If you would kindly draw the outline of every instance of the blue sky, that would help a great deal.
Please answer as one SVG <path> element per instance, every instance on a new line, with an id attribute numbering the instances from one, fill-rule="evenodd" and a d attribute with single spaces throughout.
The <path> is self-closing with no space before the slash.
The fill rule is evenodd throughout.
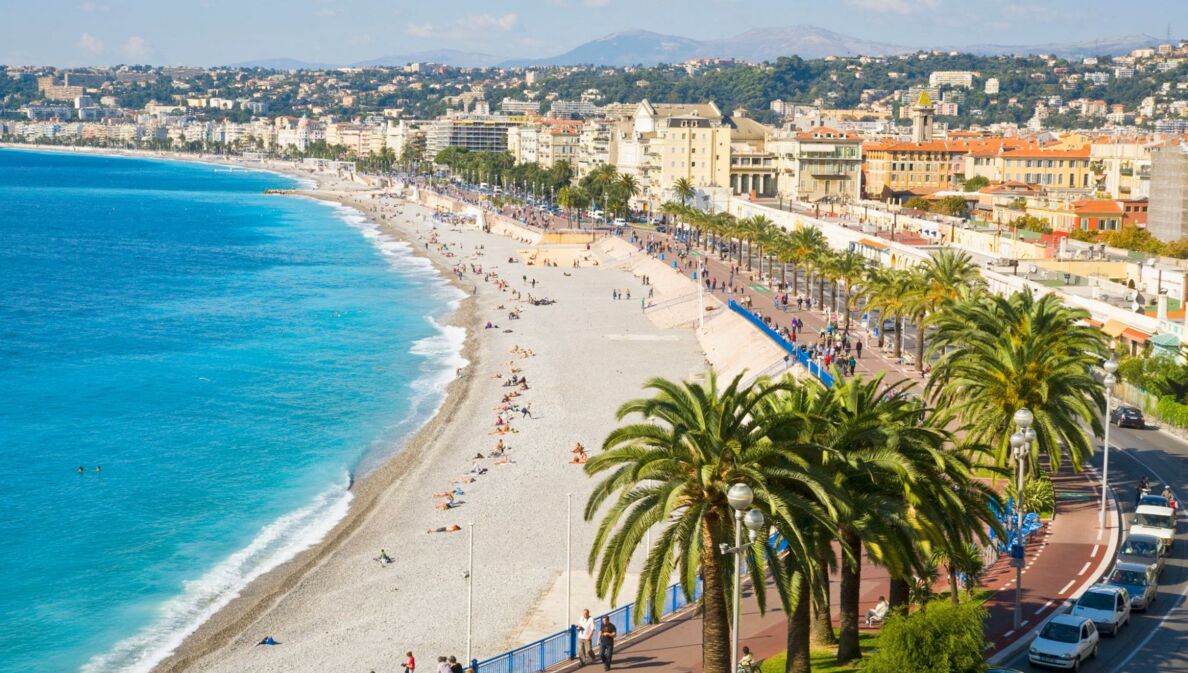
<path id="1" fill-rule="evenodd" d="M 274 57 L 341 63 L 435 48 L 453 48 L 508 57 L 541 57 L 563 52 L 582 42 L 617 31 L 642 29 L 703 39 L 723 37 L 761 26 L 810 24 L 866 39 L 915 46 L 956 45 L 983 42 L 1026 44 L 1075 41 L 1137 33 L 1163 36 L 1170 22 L 1174 37 L 1188 35 L 1188 2 L 1180 0 L 675 0 L 160 0 L 6 0 L 0 14 L 0 63 L 69 65 L 131 63 L 211 65 Z"/>

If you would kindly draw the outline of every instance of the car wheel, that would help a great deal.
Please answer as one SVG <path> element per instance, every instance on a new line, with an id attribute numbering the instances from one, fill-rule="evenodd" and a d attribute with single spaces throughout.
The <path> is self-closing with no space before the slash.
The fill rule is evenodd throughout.
<path id="1" fill-rule="evenodd" d="M 1081 658 L 1076 658 L 1078 659 L 1074 659 L 1072 669 L 1075 673 L 1075 671 L 1079 671 L 1081 663 Z"/>

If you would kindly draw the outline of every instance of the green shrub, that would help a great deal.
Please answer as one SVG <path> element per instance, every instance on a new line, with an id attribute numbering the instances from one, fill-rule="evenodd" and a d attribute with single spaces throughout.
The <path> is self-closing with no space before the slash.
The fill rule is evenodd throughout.
<path id="1" fill-rule="evenodd" d="M 1022 499 L 1018 496 L 1015 479 L 1008 482 L 1006 489 L 1006 496 L 1011 498 L 1022 507 L 1024 512 L 1045 513 L 1053 513 L 1055 509 L 1055 502 L 1054 487 L 1048 475 L 1042 473 L 1037 476 L 1028 476 L 1024 482 L 1024 491 Z"/>
<path id="2" fill-rule="evenodd" d="M 921 671 L 932 673 L 983 673 L 986 669 L 984 650 L 987 644 L 983 632 L 983 623 L 987 613 L 979 602 L 968 601 L 953 605 L 950 601 L 932 601 L 911 615 L 892 614 L 882 628 L 878 639 L 876 651 L 866 659 L 861 669 L 864 673 L 905 673 Z"/>
<path id="3" fill-rule="evenodd" d="M 1177 401 L 1173 396 L 1166 395 L 1159 398 L 1156 406 L 1156 413 L 1162 421 L 1174 426 L 1181 428 L 1188 428 L 1188 406 Z"/>

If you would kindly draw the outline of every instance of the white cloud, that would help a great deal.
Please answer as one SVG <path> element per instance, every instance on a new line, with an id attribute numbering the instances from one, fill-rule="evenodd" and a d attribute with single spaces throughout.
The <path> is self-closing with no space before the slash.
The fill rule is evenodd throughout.
<path id="1" fill-rule="evenodd" d="M 409 36 L 427 38 L 432 37 L 435 32 L 431 23 L 427 23 L 419 24 L 411 23 L 406 26 L 406 32 Z"/>
<path id="2" fill-rule="evenodd" d="M 918 11 L 935 9 L 940 4 L 940 0 L 846 0 L 847 4 L 862 10 L 877 12 L 904 14 L 910 14 Z"/>
<path id="3" fill-rule="evenodd" d="M 493 35 L 514 32 L 519 24 L 519 16 L 513 12 L 501 15 L 481 14 L 467 15 L 457 19 L 450 27 L 439 30 L 430 23 L 408 23 L 404 31 L 410 36 L 422 38 L 433 37 L 454 40 L 481 40 L 490 39 Z"/>
<path id="4" fill-rule="evenodd" d="M 514 30 L 518 24 L 518 15 L 513 12 L 498 16 L 488 14 L 470 15 L 458 19 L 457 23 L 459 31 L 463 33 L 508 32 Z"/>
<path id="5" fill-rule="evenodd" d="M 104 49 L 104 43 L 98 38 L 87 33 L 83 33 L 77 42 L 77 46 L 81 49 L 93 54 L 100 54 Z"/>
<path id="6" fill-rule="evenodd" d="M 121 50 L 125 57 L 131 60 L 141 59 L 149 55 L 152 50 L 141 36 L 132 36 L 122 45 Z"/>
<path id="7" fill-rule="evenodd" d="M 101 13 L 110 11 L 110 6 L 96 3 L 91 0 L 87 0 L 79 5 L 79 9 L 84 12 L 91 13 Z"/>

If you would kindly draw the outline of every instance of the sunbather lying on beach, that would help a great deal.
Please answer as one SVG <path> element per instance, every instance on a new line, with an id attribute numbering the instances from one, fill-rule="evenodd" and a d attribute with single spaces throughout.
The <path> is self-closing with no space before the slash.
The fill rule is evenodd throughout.
<path id="1" fill-rule="evenodd" d="M 457 524 L 452 524 L 452 525 L 443 527 L 439 527 L 435 529 L 430 529 L 425 532 L 430 534 L 437 533 L 444 533 L 457 532 L 463 529 Z"/>

